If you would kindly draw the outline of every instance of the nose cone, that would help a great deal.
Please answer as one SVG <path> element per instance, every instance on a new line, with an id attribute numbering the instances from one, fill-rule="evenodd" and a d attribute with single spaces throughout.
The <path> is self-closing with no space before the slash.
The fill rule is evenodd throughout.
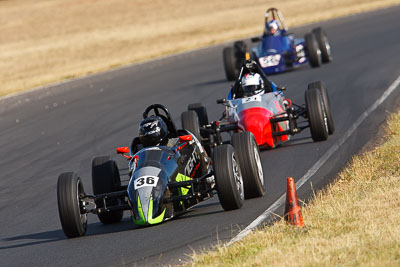
<path id="1" fill-rule="evenodd" d="M 272 137 L 272 131 L 271 127 L 270 120 L 273 114 L 265 108 L 254 107 L 256 108 L 249 108 L 244 110 L 240 112 L 239 117 L 240 118 L 239 125 L 243 130 L 252 132 L 256 140 L 258 145 L 267 145 L 274 148 L 274 141 Z"/>
<path id="2" fill-rule="evenodd" d="M 135 211 L 132 217 L 135 224 L 142 225 L 156 224 L 161 223 L 164 219 L 165 211 L 165 207 L 162 212 L 162 213 L 157 216 L 154 216 L 159 207 L 159 201 L 154 201 L 151 188 L 146 188 L 142 188 L 137 191 L 137 201 L 134 201 L 135 205 L 133 209 Z"/>
<path id="3" fill-rule="evenodd" d="M 166 186 L 163 178 L 165 175 L 159 168 L 151 167 L 145 167 L 135 171 L 127 188 L 130 208 L 131 206 L 132 219 L 135 224 L 142 225 L 155 224 L 160 223 L 164 220 L 165 210 L 162 202 L 163 196 Z"/>

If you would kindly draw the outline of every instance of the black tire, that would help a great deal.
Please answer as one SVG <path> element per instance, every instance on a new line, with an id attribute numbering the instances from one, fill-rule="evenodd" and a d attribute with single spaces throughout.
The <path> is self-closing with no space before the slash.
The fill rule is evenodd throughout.
<path id="1" fill-rule="evenodd" d="M 231 145 L 226 144 L 215 147 L 213 156 L 213 160 L 215 176 L 216 186 L 218 193 L 219 200 L 223 209 L 227 211 L 241 208 L 243 204 L 244 200 L 244 192 L 243 179 L 241 174 L 240 167 L 237 160 L 237 156 L 234 149 Z"/>
<path id="2" fill-rule="evenodd" d="M 317 41 L 321 54 L 322 63 L 328 63 L 332 61 L 333 59 L 329 42 L 326 33 L 321 29 L 323 28 L 319 27 L 312 30 L 313 35 L 314 33 L 315 38 Z"/>
<path id="3" fill-rule="evenodd" d="M 181 114 L 181 120 L 182 128 L 187 130 L 190 131 L 201 143 L 201 137 L 200 133 L 199 120 L 196 112 L 191 110 L 190 111 L 186 111 Z"/>
<path id="4" fill-rule="evenodd" d="M 63 231 L 65 235 L 69 238 L 73 238 L 82 236 L 85 234 L 87 227 L 87 213 L 82 212 L 84 203 L 79 199 L 85 195 L 83 185 L 80 178 L 76 174 L 72 172 L 67 172 L 69 173 L 64 173 L 59 176 L 57 186 L 57 197 L 59 216 Z"/>
<path id="5" fill-rule="evenodd" d="M 235 49 L 237 58 L 242 59 L 246 58 L 245 57 L 245 54 L 247 50 L 247 46 L 245 42 L 243 41 L 237 41 L 235 42 L 234 42 L 233 46 Z"/>
<path id="6" fill-rule="evenodd" d="M 121 184 L 120 176 L 118 167 L 115 161 L 108 156 L 101 156 L 93 159 L 92 164 L 92 184 L 93 194 L 95 195 L 114 192 L 120 190 Z M 98 213 L 99 220 L 104 224 L 110 224 L 120 222 L 123 216 L 123 211 L 115 211 L 111 212 Z M 122 200 L 116 199 L 106 200 L 106 206 L 115 206 L 120 204 Z M 96 201 L 96 206 L 100 208 L 104 207 L 103 201 Z"/>
<path id="7" fill-rule="evenodd" d="M 264 179 L 259 149 L 253 134 L 250 132 L 238 132 L 240 133 L 235 133 L 232 137 L 231 143 L 237 152 L 237 156 L 239 161 L 240 168 L 242 173 L 244 186 L 245 199 L 260 197 L 264 195 L 265 188 L 264 187 Z"/>
<path id="8" fill-rule="evenodd" d="M 307 55 L 311 67 L 320 67 L 321 63 L 321 53 L 317 41 L 312 33 L 309 33 L 305 35 L 305 43 Z"/>
<path id="9" fill-rule="evenodd" d="M 308 89 L 312 88 L 316 88 L 320 90 L 321 93 L 324 106 L 327 120 L 328 130 L 328 134 L 330 135 L 334 133 L 335 129 L 333 118 L 331 111 L 330 102 L 328 92 L 326 86 L 320 81 L 316 81 L 314 82 L 313 82 L 308 85 Z"/>
<path id="10" fill-rule="evenodd" d="M 326 117 L 321 92 L 316 88 L 313 88 L 306 90 L 305 97 L 308 119 L 312 138 L 315 141 L 322 141 L 327 140 L 328 136 L 328 129 Z"/>
<path id="11" fill-rule="evenodd" d="M 188 106 L 188 110 L 191 110 L 196 112 L 198 116 L 199 122 L 201 126 L 208 125 L 209 123 L 207 111 L 205 107 L 200 103 L 196 103 L 192 104 L 189 104 Z"/>
<path id="12" fill-rule="evenodd" d="M 238 64 L 238 60 L 240 60 L 236 57 L 235 50 L 233 47 L 227 47 L 223 49 L 223 58 L 224 66 L 226 77 L 228 81 L 234 81 L 239 75 L 239 70 L 237 66 Z"/>

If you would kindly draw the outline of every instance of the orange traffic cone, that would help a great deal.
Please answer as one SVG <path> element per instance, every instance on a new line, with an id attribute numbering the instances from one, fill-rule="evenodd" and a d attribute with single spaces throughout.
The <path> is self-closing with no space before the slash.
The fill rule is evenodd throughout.
<path id="1" fill-rule="evenodd" d="M 287 180 L 287 190 L 286 197 L 285 214 L 284 219 L 290 224 L 295 225 L 300 227 L 304 227 L 304 224 L 301 211 L 301 208 L 298 202 L 298 199 L 296 190 L 294 180 L 292 177 L 288 177 Z"/>

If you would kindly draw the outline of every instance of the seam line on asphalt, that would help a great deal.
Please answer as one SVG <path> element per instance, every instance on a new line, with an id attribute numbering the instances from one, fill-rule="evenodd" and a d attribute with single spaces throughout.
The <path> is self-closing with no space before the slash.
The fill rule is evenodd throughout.
<path id="1" fill-rule="evenodd" d="M 321 167 L 347 140 L 370 114 L 387 99 L 388 96 L 397 88 L 400 83 L 400 74 L 396 79 L 386 90 L 380 98 L 376 100 L 374 104 L 367 109 L 356 121 L 350 129 L 340 138 L 338 142 L 334 145 L 312 166 L 303 177 L 299 179 L 296 183 L 296 187 L 297 189 L 304 185 Z M 243 230 L 239 234 L 226 244 L 228 247 L 234 243 L 239 241 L 249 234 L 270 216 L 274 213 L 274 211 L 284 204 L 286 196 L 286 193 L 284 193 L 265 211 Z"/>

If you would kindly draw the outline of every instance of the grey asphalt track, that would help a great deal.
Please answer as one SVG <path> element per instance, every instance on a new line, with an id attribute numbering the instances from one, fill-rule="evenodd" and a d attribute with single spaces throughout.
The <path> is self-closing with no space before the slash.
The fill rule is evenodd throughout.
<path id="1" fill-rule="evenodd" d="M 180 125 L 179 116 L 189 103 L 201 102 L 207 107 L 210 119 L 218 119 L 223 110 L 222 106 L 216 105 L 215 100 L 226 96 L 231 83 L 225 80 L 222 62 L 222 46 L 217 46 L 100 74 L 50 87 L 0 101 L 0 266 L 100 266 L 172 264 L 187 260 L 187 255 L 221 242 L 227 242 L 265 210 L 285 191 L 286 176 L 293 176 L 297 181 L 331 147 L 332 147 L 366 109 L 373 104 L 400 74 L 399 52 L 400 48 L 399 21 L 400 6 L 392 8 L 306 26 L 291 30 L 301 37 L 315 26 L 321 25 L 327 31 L 335 61 L 316 69 L 305 66 L 288 73 L 270 76 L 273 81 L 287 88 L 286 96 L 299 104 L 304 104 L 304 95 L 308 82 L 319 80 L 325 81 L 329 91 L 336 131 L 326 142 L 312 143 L 308 129 L 279 148 L 261 152 L 267 190 L 263 198 L 247 200 L 242 209 L 224 213 L 216 197 L 203 203 L 190 212 L 174 220 L 156 226 L 141 228 L 130 222 L 128 212 L 120 224 L 103 226 L 94 215 L 90 215 L 87 235 L 81 238 L 66 239 L 62 231 L 58 216 L 56 196 L 56 184 L 59 173 L 74 170 L 82 177 L 86 191 L 91 193 L 90 169 L 93 156 L 114 155 L 115 147 L 128 145 L 136 132 L 143 110 L 151 103 L 161 103 L 169 107 L 176 122 Z M 384 123 L 388 113 L 396 110 L 399 104 L 399 87 L 359 128 L 313 177 L 298 191 L 300 198 L 305 199 L 310 196 L 311 188 L 320 188 L 328 183 L 352 156 L 368 144 L 380 143 L 380 126 Z M 120 168 L 126 168 L 126 161 L 118 159 Z"/>

